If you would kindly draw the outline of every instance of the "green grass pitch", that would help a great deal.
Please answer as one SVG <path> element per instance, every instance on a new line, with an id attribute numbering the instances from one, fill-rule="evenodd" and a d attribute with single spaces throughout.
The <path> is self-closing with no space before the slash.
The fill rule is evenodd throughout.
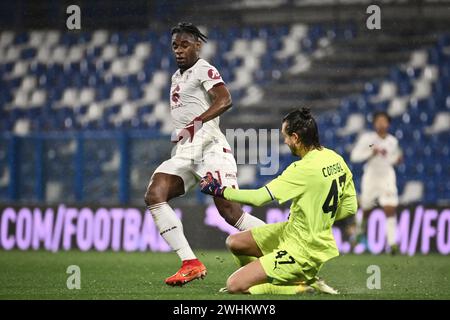
<path id="1" fill-rule="evenodd" d="M 224 286 L 226 279 L 236 268 L 230 255 L 224 251 L 197 251 L 198 256 L 208 268 L 208 276 L 203 280 L 196 280 L 182 287 L 169 287 L 162 281 L 168 276 L 176 272 L 180 264 L 176 255 L 172 253 L 149 253 L 85 252 L 73 251 L 53 253 L 44 251 L 12 252 L 0 251 L 0 299 L 174 299 L 206 300 L 211 299 L 219 300 L 231 299 L 315 299 L 450 299 L 450 257 L 435 255 L 410 257 L 406 256 L 370 255 L 349 255 L 341 256 L 330 261 L 322 268 L 320 275 L 332 286 L 342 293 L 337 296 L 318 294 L 305 296 L 237 295 L 218 293 L 219 289 Z M 81 289 L 68 290 L 66 283 L 69 276 L 66 272 L 69 265 L 78 265 L 81 271 Z M 381 276 L 381 289 L 368 289 L 366 285 L 368 277 L 367 268 L 371 265 L 380 266 Z"/>

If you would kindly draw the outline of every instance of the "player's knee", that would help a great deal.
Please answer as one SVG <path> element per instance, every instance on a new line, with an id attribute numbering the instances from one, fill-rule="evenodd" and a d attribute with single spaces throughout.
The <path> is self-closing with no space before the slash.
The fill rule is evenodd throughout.
<path id="1" fill-rule="evenodd" d="M 227 237 L 225 242 L 226 246 L 227 247 L 229 251 L 233 252 L 233 247 L 234 241 L 232 237 L 232 235 L 231 235 Z"/>
<path id="2" fill-rule="evenodd" d="M 244 287 L 236 277 L 230 276 L 227 281 L 226 287 L 227 285 L 227 291 L 232 294 L 242 293 L 246 291 L 247 288 Z"/>
<path id="3" fill-rule="evenodd" d="M 239 247 L 239 241 L 237 240 L 235 235 L 231 235 L 226 238 L 226 245 L 230 252 L 236 253 L 238 251 Z"/>
<path id="4" fill-rule="evenodd" d="M 167 201 L 167 197 L 164 194 L 160 189 L 150 185 L 145 194 L 144 200 L 147 206 L 150 206 L 158 203 L 165 202 Z"/>

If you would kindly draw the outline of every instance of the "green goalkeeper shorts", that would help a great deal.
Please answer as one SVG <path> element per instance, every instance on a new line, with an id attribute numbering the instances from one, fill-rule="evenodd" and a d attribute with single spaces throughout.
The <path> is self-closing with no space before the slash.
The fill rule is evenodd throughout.
<path id="1" fill-rule="evenodd" d="M 286 246 L 283 242 L 282 236 L 287 222 L 279 222 L 281 223 L 269 224 L 251 229 L 252 236 L 263 254 L 259 259 L 262 266 L 268 278 L 268 282 L 275 284 L 291 284 L 314 279 L 320 268 L 313 263 L 296 255 L 296 259 L 292 256 L 292 246 Z"/>

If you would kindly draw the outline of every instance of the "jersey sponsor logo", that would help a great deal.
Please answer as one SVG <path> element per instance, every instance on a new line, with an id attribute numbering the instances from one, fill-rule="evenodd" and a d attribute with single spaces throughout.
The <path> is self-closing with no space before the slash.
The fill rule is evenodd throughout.
<path id="1" fill-rule="evenodd" d="M 173 90 L 171 95 L 171 99 L 174 103 L 178 103 L 180 96 L 178 92 L 180 91 L 180 87 L 177 85 L 175 89 Z"/>
<path id="2" fill-rule="evenodd" d="M 225 176 L 227 178 L 231 178 L 236 179 L 236 174 L 232 173 L 226 173 Z"/>
<path id="3" fill-rule="evenodd" d="M 208 74 L 209 78 L 214 79 L 214 80 L 221 79 L 221 77 L 218 71 L 211 68 L 211 69 L 208 70 Z"/>

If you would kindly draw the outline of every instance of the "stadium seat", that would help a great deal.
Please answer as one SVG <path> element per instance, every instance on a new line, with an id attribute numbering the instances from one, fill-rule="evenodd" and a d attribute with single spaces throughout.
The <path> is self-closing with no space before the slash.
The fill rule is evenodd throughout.
<path id="1" fill-rule="evenodd" d="M 448 112 L 439 112 L 441 113 L 437 113 L 431 126 L 425 128 L 425 132 L 428 134 L 438 134 L 438 133 L 450 130 L 450 113 Z"/>
<path id="2" fill-rule="evenodd" d="M 365 124 L 365 120 L 363 115 L 359 114 L 351 114 L 346 123 L 344 127 L 337 130 L 338 135 L 343 136 L 352 134 L 357 133 L 364 129 Z"/>

